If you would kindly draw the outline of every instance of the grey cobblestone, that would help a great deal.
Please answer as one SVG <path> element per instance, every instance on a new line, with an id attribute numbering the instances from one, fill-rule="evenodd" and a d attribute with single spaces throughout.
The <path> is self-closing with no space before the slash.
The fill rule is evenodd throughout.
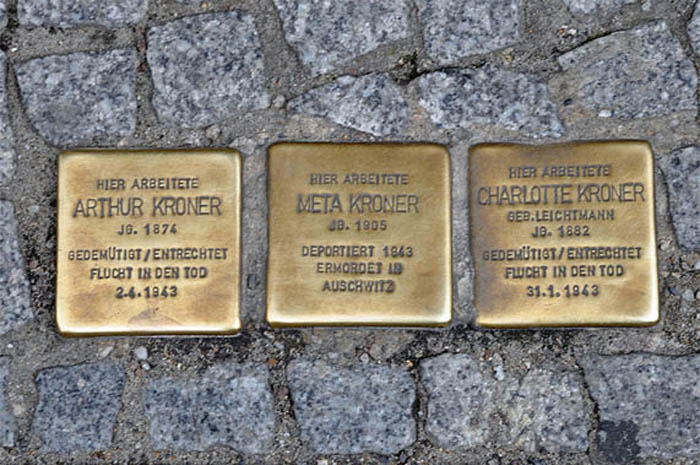
<path id="1" fill-rule="evenodd" d="M 616 12 L 625 6 L 637 3 L 638 0 L 562 0 L 572 14 L 581 16 L 606 14 Z"/>
<path id="2" fill-rule="evenodd" d="M 697 356 L 671 357 L 700 352 L 700 240 L 695 169 L 700 143 L 697 96 L 700 7 L 696 0 L 338 0 L 151 0 L 144 15 L 146 0 L 0 0 L 7 8 L 0 42 L 8 67 L 0 81 L 0 211 L 0 464 L 117 463 L 257 464 L 568 465 L 590 464 L 661 465 L 700 464 Z M 654 146 L 658 165 L 656 212 L 661 323 L 650 328 L 540 329 L 474 331 L 473 278 L 468 209 L 468 148 L 479 142 L 548 142 L 554 139 L 646 139 Z M 61 337 L 55 329 L 56 229 L 56 157 L 60 147 L 134 148 L 231 147 L 242 151 L 241 332 L 234 337 Z M 270 328 L 265 319 L 268 213 L 267 147 L 281 141 L 327 141 L 361 143 L 384 139 L 444 143 L 451 152 L 453 323 L 445 328 Z M 617 366 L 604 356 L 576 365 L 590 353 L 641 354 Z M 22 18 L 24 6 L 32 4 L 38 27 Z M 174 242 L 187 242 L 180 219 L 172 218 L 178 229 Z M 135 247 L 146 240 L 141 231 L 129 241 Z M 145 202 L 166 192 L 142 191 Z M 401 296 L 375 296 L 385 302 Z M 579 295 L 571 311 L 586 300 Z"/>
<path id="3" fill-rule="evenodd" d="M 131 135 L 135 130 L 136 118 L 135 80 L 136 64 L 135 50 L 130 49 L 119 49 L 101 53 L 77 53 L 66 55 L 55 55 L 31 60 L 16 66 L 17 78 L 28 117 L 41 136 L 52 144 L 63 146 L 85 142 L 94 137 Z"/>
<path id="4" fill-rule="evenodd" d="M 13 141 L 13 134 L 11 129 L 7 110 L 6 91 L 5 85 L 6 79 L 7 62 L 5 54 L 0 51 L 0 186 L 8 182 L 14 171 L 14 159 L 15 153 Z"/>
<path id="5" fill-rule="evenodd" d="M 648 354 L 630 354 L 632 355 L 610 356 L 587 355 L 581 361 L 592 397 L 597 404 L 600 418 L 600 427 L 598 433 L 599 448 L 611 461 L 630 463 L 636 456 L 672 458 L 682 456 L 700 456 L 700 419 L 697 408 L 700 403 L 700 390 L 697 383 L 700 378 L 700 355 L 673 357 Z"/>
<path id="6" fill-rule="evenodd" d="M 0 335 L 17 328 L 33 318 L 29 295 L 29 283 L 25 273 L 24 262 L 17 241 L 17 224 L 14 217 L 13 205 L 7 201 L 0 201 L 0 331 Z"/>
<path id="7" fill-rule="evenodd" d="M 295 414 L 301 429 L 301 437 L 317 453 L 357 454 L 363 452 L 373 452 L 381 454 L 393 454 L 411 445 L 415 440 L 415 426 L 411 413 L 415 392 L 414 382 L 406 371 L 383 366 L 361 365 L 350 367 L 335 367 L 323 361 L 302 360 L 291 362 L 287 370 L 287 375 L 291 392 Z"/>
<path id="8" fill-rule="evenodd" d="M 695 8 L 690 22 L 689 23 L 687 29 L 691 42 L 696 54 L 700 55 L 700 2 L 696 2 Z"/>
<path id="9" fill-rule="evenodd" d="M 565 117 L 594 117 L 600 114 L 612 118 L 628 119 L 658 116 L 685 110 L 697 111 L 696 74 L 692 63 L 685 55 L 680 43 L 672 34 L 664 20 L 640 26 L 628 31 L 619 32 L 594 40 L 559 57 L 558 61 L 564 70 L 563 74 L 552 80 L 552 86 L 565 102 L 562 112 Z"/>
<path id="10" fill-rule="evenodd" d="M 550 99 L 546 85 L 536 76 L 501 69 L 491 65 L 485 65 L 479 69 L 457 70 L 429 73 L 418 78 L 419 103 L 428 113 L 432 121 L 440 128 L 468 128 L 475 124 L 484 125 L 493 125 L 513 131 L 520 131 L 533 136 L 559 137 L 565 132 L 557 113 L 557 109 Z"/>
<path id="11" fill-rule="evenodd" d="M 669 189 L 669 198 L 671 209 L 671 216 L 678 241 L 682 247 L 690 249 L 700 249 L 700 146 L 690 146 L 673 151 L 670 159 L 664 163 L 666 179 Z"/>
<path id="12" fill-rule="evenodd" d="M 135 24 L 145 17 L 148 6 L 148 0 L 73 0 L 69 1 L 61 0 L 19 0 L 17 7 L 20 24 L 34 26 L 50 25 L 64 27 L 74 27 L 85 25 L 118 26 Z"/>
<path id="13" fill-rule="evenodd" d="M 447 0 L 443 1 L 423 0 L 416 0 L 423 29 L 423 37 L 428 54 L 440 64 L 447 64 L 465 56 L 493 51 L 515 43 L 519 38 L 520 17 L 518 0 L 493 0 L 486 2 L 479 0 Z"/>
<path id="14" fill-rule="evenodd" d="M 41 452 L 60 452 L 67 453 L 76 450 L 90 451 L 107 449 L 111 446 L 115 420 L 121 405 L 121 397 L 125 382 L 125 376 L 120 366 L 104 363 L 94 363 L 44 369 L 37 374 L 36 381 L 39 393 L 39 403 L 34 414 L 33 431 L 42 441 Z"/>
<path id="15" fill-rule="evenodd" d="M 9 373 L 10 357 L 0 357 L 0 447 L 11 447 L 15 446 L 17 425 L 14 417 L 10 411 L 6 399 L 6 392 Z"/>
<path id="16" fill-rule="evenodd" d="M 326 118 L 338 124 L 379 136 L 383 136 L 402 133 L 407 124 L 408 107 L 399 88 L 388 75 L 381 73 L 374 73 L 356 78 L 351 76 L 343 76 L 331 83 L 315 89 L 289 102 L 288 109 L 295 113 L 303 113 Z"/>
<path id="17" fill-rule="evenodd" d="M 274 439 L 275 415 L 267 368 L 257 364 L 229 364 L 213 366 L 201 378 L 190 380 L 167 378 L 157 379 L 151 382 L 146 393 L 145 412 L 150 421 L 149 434 L 151 444 L 157 449 L 205 450 L 216 445 L 228 446 L 240 452 L 251 454 L 264 452 L 270 448 Z"/>
<path id="18" fill-rule="evenodd" d="M 273 0 L 283 23 L 283 27 L 286 40 L 294 48 L 303 64 L 314 74 L 322 74 L 332 70 L 337 66 L 371 51 L 382 45 L 407 37 L 408 33 L 408 11 L 404 0 L 386 2 L 374 1 L 352 2 L 339 2 L 323 0 Z"/>
<path id="19" fill-rule="evenodd" d="M 149 30 L 147 59 L 151 69 L 154 85 L 153 104 L 161 120 L 169 125 L 191 128 L 207 126 L 238 114 L 269 107 L 270 100 L 265 85 L 263 59 L 258 37 L 252 17 L 240 11 L 231 11 L 186 17 Z"/>
<path id="20" fill-rule="evenodd" d="M 427 430 L 441 447 L 448 448 L 473 447 L 493 442 L 503 445 L 510 444 L 531 451 L 543 448 L 550 451 L 582 452 L 587 449 L 587 424 L 584 409 L 581 376 L 563 369 L 532 368 L 522 379 L 505 371 L 500 362 L 480 362 L 468 355 L 453 355 L 449 354 L 422 361 L 420 366 L 421 378 L 428 394 L 428 407 Z"/>

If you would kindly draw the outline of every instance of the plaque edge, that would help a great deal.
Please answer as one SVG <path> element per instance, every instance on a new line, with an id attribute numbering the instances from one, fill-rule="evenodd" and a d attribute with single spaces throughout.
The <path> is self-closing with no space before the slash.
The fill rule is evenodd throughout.
<path id="1" fill-rule="evenodd" d="M 314 141 L 278 141 L 268 146 L 267 151 L 266 163 L 267 177 L 266 181 L 267 193 L 267 212 L 268 226 L 267 237 L 265 317 L 266 324 L 275 329 L 306 328 L 392 328 L 423 329 L 446 328 L 454 321 L 454 267 L 453 249 L 454 245 L 453 234 L 453 190 L 452 157 L 448 147 L 442 143 L 413 141 L 409 142 L 336 142 Z M 324 322 L 320 323 L 308 320 L 297 319 L 293 322 L 282 318 L 275 318 L 272 313 L 284 314 L 277 309 L 273 310 L 274 305 L 271 301 L 270 284 L 270 265 L 271 223 L 270 219 L 272 179 L 270 175 L 270 168 L 272 159 L 284 155 L 284 149 L 305 146 L 351 146 L 360 147 L 364 146 L 381 147 L 416 147 L 425 146 L 435 150 L 435 154 L 439 156 L 446 174 L 445 205 L 447 212 L 446 245 L 447 250 L 445 267 L 448 275 L 446 289 L 446 307 L 439 318 L 435 318 L 425 322 L 415 323 L 398 322 L 394 323 L 382 322 Z"/>
<path id="2" fill-rule="evenodd" d="M 233 148 L 226 147 L 222 148 L 186 148 L 182 149 L 174 148 L 157 149 L 141 148 L 137 149 L 89 148 L 76 148 L 60 151 L 56 159 L 57 172 L 56 183 L 56 251 L 54 288 L 55 292 L 53 321 L 59 335 L 66 338 L 97 337 L 107 337 L 112 336 L 125 337 L 220 336 L 232 336 L 238 334 L 242 328 L 242 287 L 243 246 L 242 242 L 243 202 L 243 161 L 241 152 Z M 233 193 L 236 198 L 237 213 L 236 230 L 236 240 L 238 251 L 238 270 L 236 282 L 236 297 L 232 303 L 233 312 L 231 324 L 222 325 L 225 329 L 169 331 L 85 331 L 75 330 L 82 328 L 67 324 L 58 316 L 62 307 L 59 297 L 59 269 L 58 264 L 61 227 L 61 217 L 59 210 L 61 195 L 60 182 L 61 174 L 67 160 L 76 156 L 85 155 L 102 155 L 119 153 L 143 155 L 166 156 L 185 153 L 209 155 L 220 155 L 225 157 L 232 163 L 235 170 L 236 187 Z"/>
<path id="3" fill-rule="evenodd" d="M 473 262 L 472 295 L 470 300 L 475 311 L 472 326 L 478 329 L 516 330 L 535 329 L 581 329 L 590 328 L 597 329 L 621 327 L 632 328 L 639 328 L 652 327 L 658 324 L 661 320 L 659 284 L 659 267 L 657 247 L 658 235 L 657 211 L 656 204 L 658 195 L 656 187 L 657 175 L 656 170 L 657 166 L 652 145 L 648 140 L 637 138 L 629 139 L 604 139 L 576 140 L 543 144 L 511 142 L 483 142 L 472 145 L 468 148 L 467 179 L 467 191 L 468 223 L 470 233 L 475 230 L 473 225 L 472 200 L 471 192 L 472 188 L 473 162 L 473 156 L 484 149 L 526 147 L 531 150 L 544 146 L 548 149 L 560 147 L 570 147 L 591 144 L 609 145 L 626 144 L 635 144 L 639 146 L 641 155 L 648 159 L 650 165 L 652 194 L 651 198 L 650 235 L 654 245 L 652 255 L 652 264 L 654 271 L 652 278 L 653 296 L 650 300 L 651 307 L 649 312 L 630 321 L 606 323 L 557 323 L 541 324 L 535 323 L 519 325 L 514 325 L 506 323 L 486 323 L 481 321 L 479 309 L 476 304 L 476 267 L 473 248 L 472 234 L 469 234 L 469 252 Z"/>

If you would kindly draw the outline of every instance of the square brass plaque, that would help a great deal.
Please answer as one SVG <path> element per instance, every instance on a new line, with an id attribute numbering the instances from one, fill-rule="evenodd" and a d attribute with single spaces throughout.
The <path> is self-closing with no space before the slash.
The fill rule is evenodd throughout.
<path id="1" fill-rule="evenodd" d="M 431 144 L 338 144 L 282 143 L 270 147 L 269 154 L 269 254 L 267 307 L 268 322 L 275 327 L 313 325 L 373 325 L 444 326 L 451 320 L 451 248 L 449 155 L 443 146 Z"/>
<path id="2" fill-rule="evenodd" d="M 469 167 L 471 234 L 475 274 L 475 305 L 478 313 L 477 325 L 508 328 L 553 326 L 640 326 L 654 324 L 658 319 L 658 292 L 654 210 L 653 156 L 649 144 L 641 141 L 611 141 L 535 146 L 508 144 L 479 144 L 470 150 Z"/>
<path id="3" fill-rule="evenodd" d="M 59 156 L 57 284 L 56 313 L 58 330 L 65 335 L 140 334 L 228 334 L 239 330 L 240 181 L 241 164 L 239 152 L 228 150 L 167 151 L 95 151 L 68 151 Z"/>

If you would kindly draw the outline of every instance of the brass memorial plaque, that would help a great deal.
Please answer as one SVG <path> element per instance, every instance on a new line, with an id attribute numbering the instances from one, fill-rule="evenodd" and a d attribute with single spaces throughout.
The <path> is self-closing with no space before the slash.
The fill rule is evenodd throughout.
<path id="1" fill-rule="evenodd" d="M 444 147 L 432 144 L 342 144 L 280 143 L 269 149 L 269 254 L 267 308 L 268 322 L 274 327 L 313 325 L 371 325 L 444 326 L 451 320 L 451 248 L 449 155 Z"/>
<path id="2" fill-rule="evenodd" d="M 469 168 L 471 235 L 475 274 L 475 304 L 478 314 L 476 324 L 487 327 L 515 328 L 553 326 L 640 326 L 654 324 L 658 319 L 658 291 L 654 212 L 653 156 L 649 144 L 641 141 L 615 141 L 574 143 L 540 146 L 508 144 L 481 144 L 470 149 Z"/>
<path id="3" fill-rule="evenodd" d="M 239 330 L 240 183 L 241 163 L 239 153 L 230 150 L 154 151 L 93 151 L 64 152 L 59 159 L 57 282 L 56 313 L 58 330 L 65 335 L 143 334 L 229 334 Z"/>

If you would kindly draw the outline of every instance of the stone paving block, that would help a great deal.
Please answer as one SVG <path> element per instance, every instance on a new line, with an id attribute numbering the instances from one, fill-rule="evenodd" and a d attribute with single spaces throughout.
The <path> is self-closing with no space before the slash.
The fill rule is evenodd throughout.
<path id="1" fill-rule="evenodd" d="M 29 284 L 25 272 L 24 261 L 20 251 L 17 239 L 18 226 L 14 217 L 13 205 L 7 201 L 0 201 L 0 335 L 17 328 L 33 318 L 30 300 Z"/>
<path id="2" fill-rule="evenodd" d="M 41 440 L 41 453 L 58 452 L 68 453 L 78 450 L 84 451 L 103 450 L 111 447 L 116 418 L 121 406 L 121 398 L 125 382 L 125 376 L 121 367 L 106 363 L 87 363 L 78 365 L 49 368 L 41 370 L 36 376 L 39 398 L 39 403 L 34 414 L 33 431 Z"/>
<path id="3" fill-rule="evenodd" d="M 336 66 L 367 53 L 382 45 L 407 37 L 409 32 L 408 17 L 408 10 L 404 0 L 386 1 L 362 1 L 358 2 L 315 0 L 273 0 L 282 21 L 286 40 L 297 53 L 302 63 L 315 75 L 333 70 Z"/>
<path id="4" fill-rule="evenodd" d="M 473 124 L 493 125 L 509 130 L 522 132 L 532 136 L 560 137 L 565 131 L 559 119 L 556 107 L 550 99 L 546 85 L 537 76 L 504 70 L 488 64 L 476 69 L 454 70 L 425 74 L 417 79 L 420 105 L 428 112 L 432 121 L 440 128 L 467 128 Z"/>
<path id="5" fill-rule="evenodd" d="M 311 90 L 307 93 L 289 102 L 288 111 L 296 113 L 303 113 L 326 118 L 338 124 L 378 136 L 385 136 L 393 134 L 401 134 L 407 126 L 408 108 L 399 88 L 389 76 L 383 73 L 373 73 L 361 77 L 343 76 L 328 84 Z"/>
<path id="6" fill-rule="evenodd" d="M 689 23 L 687 29 L 691 42 L 696 54 L 700 55 L 700 1 L 697 1 L 695 7 L 695 9 L 690 22 Z"/>
<path id="7" fill-rule="evenodd" d="M 519 0 L 446 0 L 442 1 L 426 0 L 415 0 L 419 13 L 419 19 L 423 27 L 423 37 L 428 54 L 440 64 L 450 63 L 462 57 L 475 54 L 486 53 L 511 45 L 520 38 Z"/>
<path id="8" fill-rule="evenodd" d="M 0 185 L 7 183 L 14 172 L 14 154 L 13 135 L 8 116 L 5 84 L 6 78 L 7 63 L 5 54 L 0 51 Z"/>
<path id="9" fill-rule="evenodd" d="M 203 450 L 219 445 L 230 447 L 240 452 L 249 454 L 266 452 L 273 444 L 275 428 L 275 416 L 268 371 L 264 365 L 252 364 L 234 364 L 230 363 L 212 367 L 199 379 L 160 378 L 151 382 L 146 393 L 145 412 L 150 422 L 149 435 L 153 447 L 157 449 Z"/>
<path id="10" fill-rule="evenodd" d="M 562 0 L 568 9 L 572 14 L 580 16 L 593 15 L 607 14 L 616 12 L 622 9 L 626 5 L 636 4 L 638 0 Z"/>
<path id="11" fill-rule="evenodd" d="M 102 53 L 91 52 L 49 56 L 31 60 L 16 66 L 17 78 L 28 117 L 41 136 L 52 144 L 65 146 L 87 141 L 94 137 L 131 135 L 134 131 L 136 123 L 135 75 L 136 69 L 136 55 L 134 49 L 118 49 Z"/>
<path id="12" fill-rule="evenodd" d="M 669 200 L 671 208 L 671 215 L 674 228 L 679 243 L 682 247 L 690 249 L 700 249 L 700 146 L 695 145 L 673 151 L 669 160 L 664 163 L 664 168 L 666 179 L 669 189 Z"/>
<path id="13" fill-rule="evenodd" d="M 245 112 L 267 108 L 270 102 L 265 86 L 263 58 L 258 37 L 252 16 L 239 11 L 190 16 L 149 29 L 147 58 L 151 69 L 154 86 L 153 104 L 161 120 L 170 125 L 188 128 L 203 127 Z"/>
<path id="14" fill-rule="evenodd" d="M 599 451 L 613 462 L 633 463 L 636 456 L 670 458 L 687 456 L 692 457 L 700 455 L 700 416 L 697 411 L 700 404 L 700 354 L 678 357 L 647 354 L 631 354 L 615 356 L 588 355 L 581 360 L 590 392 L 597 405 L 600 422 L 598 431 Z"/>
<path id="15" fill-rule="evenodd" d="M 624 119 L 631 119 L 658 116 L 686 110 L 697 111 L 696 73 L 692 63 L 686 56 L 678 39 L 673 36 L 664 20 L 639 26 L 629 31 L 617 32 L 589 42 L 559 57 L 558 61 L 565 72 L 550 82 L 552 88 L 564 101 L 563 114 L 580 117 L 603 116 Z"/>
<path id="16" fill-rule="evenodd" d="M 19 0 L 17 7 L 20 24 L 32 26 L 46 26 L 50 25 L 69 28 L 84 25 L 117 26 L 135 24 L 145 17 L 148 6 L 148 0 Z"/>
<path id="17" fill-rule="evenodd" d="M 476 446 L 494 442 L 501 445 L 513 445 L 531 451 L 543 448 L 551 452 L 584 452 L 587 448 L 587 421 L 585 416 L 581 375 L 564 369 L 546 368 L 533 368 L 522 378 L 506 372 L 501 364 L 479 361 L 466 354 L 450 354 L 424 360 L 420 364 L 421 380 L 426 389 L 428 398 L 428 414 L 426 427 L 436 443 L 445 448 L 451 449 Z"/>
<path id="18" fill-rule="evenodd" d="M 10 361 L 9 357 L 0 357 L 0 447 L 13 447 L 15 444 L 17 425 L 14 417 L 10 410 L 5 398 L 9 374 L 9 369 Z"/>
<path id="19" fill-rule="evenodd" d="M 396 453 L 412 444 L 416 437 L 415 425 L 411 413 L 415 397 L 415 384 L 406 370 L 374 365 L 359 365 L 351 367 L 337 367 L 320 360 L 298 360 L 290 363 L 287 373 L 296 418 L 300 426 L 302 439 L 317 453 L 357 454 L 363 452 L 372 452 L 386 455 Z"/>

